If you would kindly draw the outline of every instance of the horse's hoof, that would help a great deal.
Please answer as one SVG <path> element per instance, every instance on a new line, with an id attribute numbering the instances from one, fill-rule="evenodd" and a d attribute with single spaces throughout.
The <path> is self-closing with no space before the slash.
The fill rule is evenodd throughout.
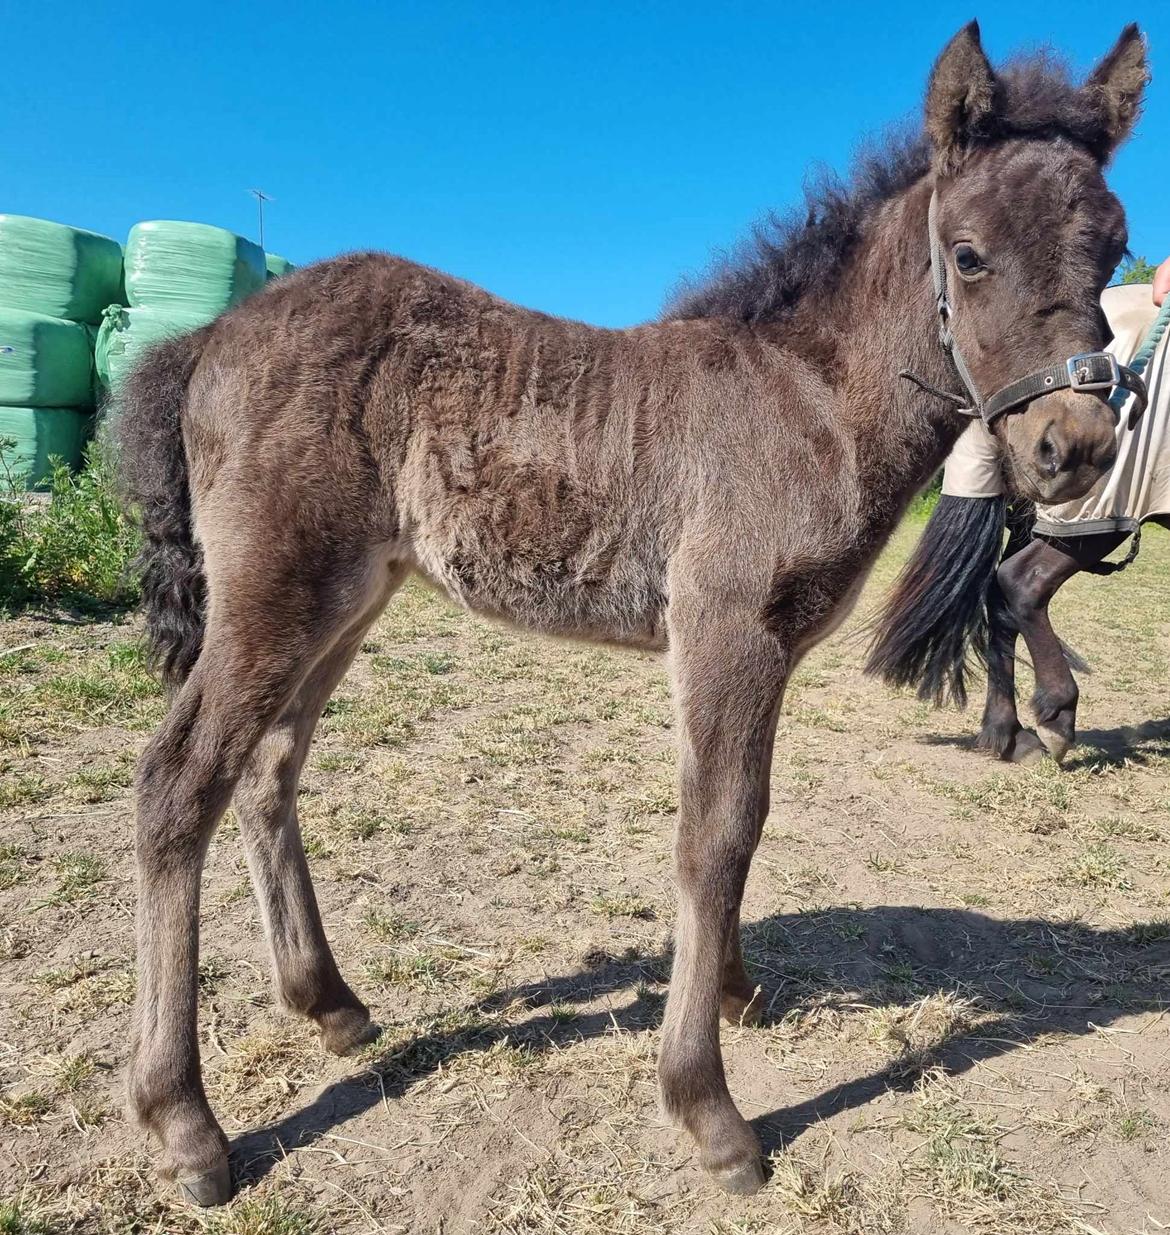
<path id="1" fill-rule="evenodd" d="M 188 1204 L 200 1207 L 210 1207 L 226 1204 L 231 1198 L 232 1191 L 230 1169 L 228 1161 L 226 1157 L 211 1168 L 188 1176 L 177 1178 L 176 1183 L 182 1200 Z"/>
<path id="2" fill-rule="evenodd" d="M 757 1156 L 736 1166 L 709 1172 L 713 1182 L 722 1190 L 731 1195 L 750 1196 L 758 1192 L 765 1182 L 765 1175 L 762 1160 Z"/>
<path id="3" fill-rule="evenodd" d="M 1054 730 L 1041 725 L 1037 725 L 1037 733 L 1048 753 L 1058 764 L 1062 762 L 1073 744 L 1066 736 Z"/>
<path id="4" fill-rule="evenodd" d="M 1027 730 L 1021 730 L 1015 737 L 1008 761 L 1025 766 L 1032 766 L 1042 762 L 1048 757 L 1048 750 L 1037 735 Z"/>
<path id="5" fill-rule="evenodd" d="M 340 1056 L 351 1055 L 378 1038 L 382 1032 L 381 1027 L 372 1021 L 364 1010 L 346 1009 L 345 1011 L 330 1014 L 319 1026 L 322 1044 L 329 1053 Z"/>

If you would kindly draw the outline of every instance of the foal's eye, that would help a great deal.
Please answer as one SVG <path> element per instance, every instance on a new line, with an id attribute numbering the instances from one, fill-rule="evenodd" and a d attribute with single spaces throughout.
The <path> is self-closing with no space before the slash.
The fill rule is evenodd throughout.
<path id="1" fill-rule="evenodd" d="M 955 245 L 954 252 L 955 263 L 960 274 L 967 278 L 974 278 L 981 274 L 986 268 L 978 253 L 971 245 L 964 243 Z"/>

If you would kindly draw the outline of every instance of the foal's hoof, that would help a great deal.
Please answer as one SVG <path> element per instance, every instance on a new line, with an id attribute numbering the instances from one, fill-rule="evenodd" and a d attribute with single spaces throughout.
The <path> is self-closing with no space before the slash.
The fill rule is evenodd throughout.
<path id="1" fill-rule="evenodd" d="M 729 1194 L 746 1196 L 753 1195 L 760 1190 L 766 1180 L 762 1160 L 757 1156 L 737 1165 L 721 1169 L 709 1170 L 710 1177 L 719 1188 Z"/>
<path id="2" fill-rule="evenodd" d="M 380 1026 L 374 1023 L 364 1009 L 347 1008 L 325 1015 L 319 1023 L 319 1030 L 322 1043 L 326 1050 L 335 1055 L 343 1056 L 352 1054 L 379 1037 L 382 1031 Z"/>
<path id="3" fill-rule="evenodd" d="M 1054 730 L 1041 725 L 1037 725 L 1037 733 L 1048 753 L 1058 764 L 1062 762 L 1073 744 L 1066 736 Z"/>
<path id="4" fill-rule="evenodd" d="M 176 1183 L 183 1202 L 200 1207 L 208 1207 L 226 1204 L 231 1198 L 232 1191 L 230 1169 L 226 1156 L 212 1168 L 190 1175 L 176 1178 Z"/>
<path id="5" fill-rule="evenodd" d="M 763 1005 L 762 992 L 756 990 L 748 1000 L 736 995 L 726 994 L 721 995 L 720 1008 L 721 1016 L 727 1024 L 734 1026 L 755 1027 L 761 1025 L 763 1018 Z"/>

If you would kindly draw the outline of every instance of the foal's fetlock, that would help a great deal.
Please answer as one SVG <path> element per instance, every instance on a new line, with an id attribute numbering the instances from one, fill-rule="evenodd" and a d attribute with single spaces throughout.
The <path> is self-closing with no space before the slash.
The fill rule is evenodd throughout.
<path id="1" fill-rule="evenodd" d="M 381 1033 L 381 1027 L 372 1021 L 368 1009 L 357 1000 L 353 1005 L 342 1006 L 323 1013 L 313 1014 L 323 1046 L 332 1054 L 343 1056 L 351 1054 L 378 1038 Z"/>

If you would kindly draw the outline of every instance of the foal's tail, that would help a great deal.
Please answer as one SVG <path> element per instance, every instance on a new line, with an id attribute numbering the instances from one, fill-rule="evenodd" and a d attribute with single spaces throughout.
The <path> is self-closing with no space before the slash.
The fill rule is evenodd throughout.
<path id="1" fill-rule="evenodd" d="M 998 589 L 992 587 L 1001 555 L 1007 507 L 1004 497 L 968 498 L 941 495 L 913 554 L 903 570 L 877 619 L 865 669 L 895 687 L 914 686 L 919 698 L 940 706 L 948 696 L 961 707 L 966 705 L 968 680 L 972 659 L 986 667 L 990 641 L 1003 625 L 988 609 L 998 599 Z"/>
<path id="2" fill-rule="evenodd" d="M 206 329 L 163 342 L 150 349 L 125 380 L 117 396 L 115 429 L 124 498 L 135 506 L 145 539 L 138 558 L 151 662 L 172 692 L 185 680 L 199 656 L 204 632 L 205 581 L 202 552 L 193 537 L 188 463 L 181 428 L 188 386 L 207 339 Z"/>

